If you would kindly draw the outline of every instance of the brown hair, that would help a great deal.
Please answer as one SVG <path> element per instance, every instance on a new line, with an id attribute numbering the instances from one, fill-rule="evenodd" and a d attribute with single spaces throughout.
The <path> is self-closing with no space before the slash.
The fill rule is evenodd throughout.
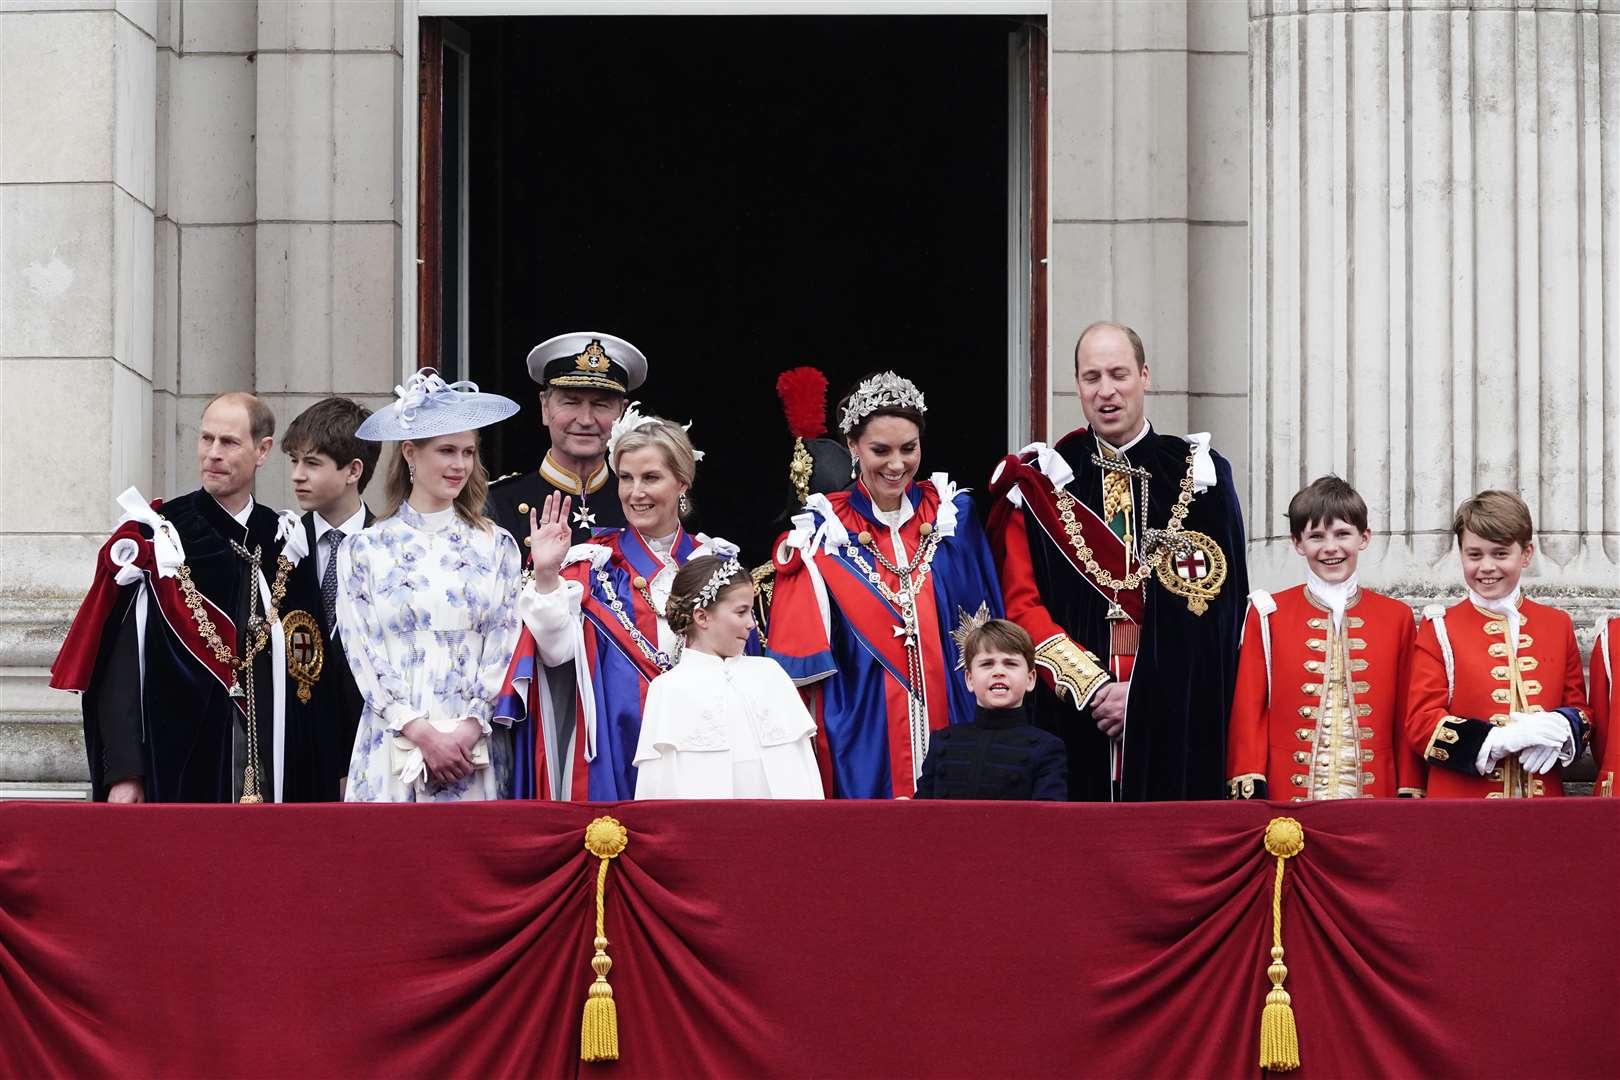
<path id="1" fill-rule="evenodd" d="M 273 411 L 261 398 L 244 391 L 229 391 L 218 394 L 210 400 L 203 410 L 204 414 L 216 403 L 227 401 L 243 406 L 248 414 L 251 438 L 255 444 L 274 436 L 276 428 L 276 421 Z"/>
<path id="2" fill-rule="evenodd" d="M 1458 507 L 1453 520 L 1453 533 L 1460 545 L 1465 530 L 1497 544 L 1528 546 L 1533 537 L 1533 524 L 1529 507 L 1516 493 L 1500 490 L 1486 490 L 1464 500 Z"/>
<path id="3" fill-rule="evenodd" d="M 1018 655 L 1023 658 L 1027 667 L 1034 669 L 1035 644 L 1031 635 L 1016 623 L 1003 619 L 990 619 L 970 631 L 965 638 L 962 653 L 963 667 L 970 667 L 975 657 L 981 653 L 990 652 Z"/>
<path id="4" fill-rule="evenodd" d="M 873 419 L 886 416 L 908 420 L 915 424 L 918 430 L 919 438 L 926 432 L 926 422 L 924 414 L 916 408 L 896 406 L 883 406 L 860 418 L 853 428 L 843 436 L 847 443 L 857 442 Z M 860 377 L 838 402 L 833 410 L 833 416 L 841 421 L 850 400 L 858 391 L 861 384 L 883 373 L 874 371 Z"/>
<path id="5" fill-rule="evenodd" d="M 1368 512 L 1364 500 L 1354 488 L 1338 476 L 1330 474 L 1319 478 L 1295 494 L 1287 507 L 1291 536 L 1297 541 L 1309 527 L 1317 525 L 1325 526 L 1334 521 L 1342 521 L 1352 525 L 1359 533 L 1368 530 Z"/>
<path id="6" fill-rule="evenodd" d="M 468 524 L 487 532 L 493 527 L 493 522 L 483 514 L 489 485 L 488 475 L 480 455 L 470 476 L 453 503 L 457 515 Z M 402 442 L 396 446 L 385 478 L 383 518 L 393 517 L 409 496 L 412 484 Z M 420 440 L 406 440 L 419 447 L 425 447 L 441 436 Z M 475 447 L 479 446 L 480 438 L 474 430 Z"/>
<path id="7" fill-rule="evenodd" d="M 1139 370 L 1145 368 L 1145 349 L 1141 339 L 1134 329 L 1122 323 L 1106 320 L 1099 320 L 1087 326 L 1078 337 L 1074 351 L 1074 364 L 1078 371 L 1079 351 L 1086 336 L 1096 329 L 1113 329 L 1124 333 L 1131 344 Z"/>
<path id="8" fill-rule="evenodd" d="M 693 628 L 699 594 L 715 574 L 721 571 L 728 560 L 717 556 L 705 555 L 690 559 L 675 576 L 665 610 L 665 619 L 672 632 L 684 636 Z M 712 607 L 728 591 L 741 585 L 752 587 L 752 580 L 746 569 L 741 569 L 731 576 L 707 607 Z"/>
<path id="9" fill-rule="evenodd" d="M 282 439 L 282 450 L 290 456 L 311 452 L 327 456 L 342 469 L 355 460 L 361 461 L 362 467 L 358 488 L 363 493 L 371 478 L 380 456 L 381 446 L 378 442 L 358 439 L 354 433 L 372 411 L 348 398 L 334 396 L 323 399 L 302 412 L 290 423 Z"/>

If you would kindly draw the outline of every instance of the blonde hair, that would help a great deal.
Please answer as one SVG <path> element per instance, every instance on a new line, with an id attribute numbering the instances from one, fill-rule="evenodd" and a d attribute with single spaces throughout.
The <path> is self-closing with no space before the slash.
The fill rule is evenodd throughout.
<path id="1" fill-rule="evenodd" d="M 618 461 L 624 453 L 654 447 L 661 451 L 667 465 L 680 483 L 690 489 L 694 484 L 697 461 L 695 450 L 686 432 L 681 426 L 662 418 L 650 417 L 635 428 L 619 437 L 612 451 L 611 467 L 617 472 Z"/>
<path id="2" fill-rule="evenodd" d="M 487 532 L 493 528 L 493 522 L 483 514 L 489 485 L 488 475 L 479 454 L 471 474 L 453 502 L 458 517 L 473 526 Z M 393 517 L 409 496 L 412 485 L 408 463 L 403 452 L 403 442 L 396 445 L 390 461 L 384 487 L 384 507 L 379 517 L 386 518 Z M 433 442 L 433 438 L 406 441 L 423 448 Z M 474 436 L 476 453 L 480 443 L 476 430 Z"/>

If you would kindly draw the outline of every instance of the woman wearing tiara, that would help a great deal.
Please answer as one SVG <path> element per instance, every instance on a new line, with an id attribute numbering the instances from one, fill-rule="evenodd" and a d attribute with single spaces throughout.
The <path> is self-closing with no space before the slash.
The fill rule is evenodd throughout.
<path id="1" fill-rule="evenodd" d="M 692 558 L 675 577 L 667 608 L 667 624 L 685 640 L 677 666 L 653 680 L 649 691 L 636 755 L 638 799 L 819 799 L 824 793 L 811 742 L 816 726 L 782 666 L 767 657 L 743 655 L 754 636 L 754 582 L 735 557 L 701 556 Z"/>
<path id="2" fill-rule="evenodd" d="M 922 393 L 909 380 L 886 371 L 863 380 L 836 409 L 857 482 L 851 490 L 810 496 L 775 552 L 777 574 L 768 635 L 769 650 L 805 692 L 818 726 L 817 751 L 828 796 L 876 798 L 911 797 L 927 751 L 930 731 L 975 718 L 974 699 L 959 674 L 958 628 L 972 616 L 1001 615 L 1003 605 L 991 555 L 968 495 L 942 473 L 917 481 L 926 409 Z"/>
<path id="3" fill-rule="evenodd" d="M 623 528 L 598 529 L 589 543 L 571 546 L 568 518 L 570 500 L 556 492 L 531 512 L 530 548 L 534 577 L 517 599 L 524 626 L 496 713 L 509 720 L 530 719 L 517 730 L 514 769 L 515 797 L 604 801 L 633 799 L 636 785 L 635 756 L 649 683 L 675 665 L 680 639 L 666 620 L 665 609 L 676 574 L 691 558 L 709 553 L 732 559 L 738 549 L 725 541 L 687 533 L 681 524 L 700 455 L 680 425 L 640 414 L 633 404 L 614 426 L 607 445 L 607 461 L 618 480 L 618 495 L 628 524 Z M 573 661 L 576 682 L 575 717 L 554 717 L 544 669 Z"/>
<path id="4" fill-rule="evenodd" d="M 503 794 L 510 765 L 510 740 L 495 726 L 494 705 L 519 628 L 515 606 L 522 566 L 515 538 L 483 516 L 488 477 L 480 461 L 477 429 L 517 413 L 517 403 L 464 382 L 447 385 L 431 368 L 415 372 L 394 405 L 372 414 L 355 432 L 360 439 L 400 441 L 386 479 L 385 508 L 374 524 L 337 547 L 337 617 L 347 659 L 364 701 L 345 791 L 347 801 L 401 802 L 490 800 Z"/>

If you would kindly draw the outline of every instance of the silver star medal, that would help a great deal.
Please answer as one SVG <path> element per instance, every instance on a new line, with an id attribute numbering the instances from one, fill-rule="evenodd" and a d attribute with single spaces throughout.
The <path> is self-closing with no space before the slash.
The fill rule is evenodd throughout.
<path id="1" fill-rule="evenodd" d="M 589 508 L 582 500 L 572 516 L 572 520 L 575 525 L 586 529 L 594 529 L 596 522 L 596 516 Z"/>

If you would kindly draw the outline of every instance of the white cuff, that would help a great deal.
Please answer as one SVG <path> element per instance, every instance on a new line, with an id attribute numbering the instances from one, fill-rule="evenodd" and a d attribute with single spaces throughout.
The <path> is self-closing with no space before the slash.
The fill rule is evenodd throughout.
<path id="1" fill-rule="evenodd" d="M 402 733 L 404 728 L 412 721 L 424 717 L 421 712 L 409 705 L 395 702 L 384 706 L 382 716 L 388 731 Z"/>
<path id="2" fill-rule="evenodd" d="M 580 618 L 584 592 L 583 586 L 577 581 L 563 578 L 561 587 L 547 593 L 540 593 L 532 580 L 519 594 L 516 605 L 518 614 L 534 639 L 542 662 L 550 668 L 575 660 L 574 630 Z"/>

